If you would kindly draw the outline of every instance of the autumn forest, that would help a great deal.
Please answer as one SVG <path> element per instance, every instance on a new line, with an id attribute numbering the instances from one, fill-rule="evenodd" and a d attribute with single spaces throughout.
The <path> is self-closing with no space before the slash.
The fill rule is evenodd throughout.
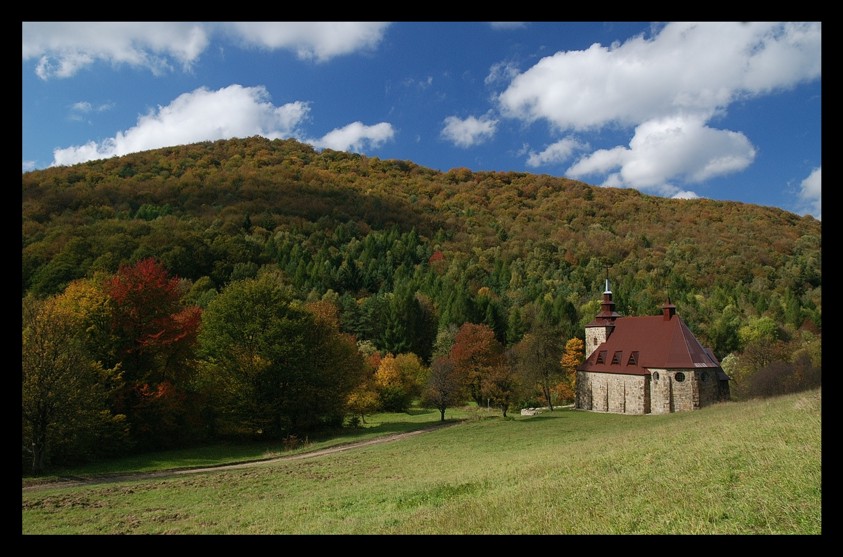
<path id="1" fill-rule="evenodd" d="M 818 386 L 821 366 L 821 222 L 779 209 L 710 199 L 679 200 L 649 196 L 632 189 L 602 188 L 563 178 L 512 172 L 435 171 L 412 163 L 313 148 L 295 141 L 253 137 L 167 148 L 22 174 L 22 410 L 24 471 L 39 473 L 57 466 L 220 439 L 284 438 L 326 428 L 355 426 L 376 410 L 404 411 L 416 403 L 441 410 L 470 402 L 498 407 L 502 415 L 523 407 L 567 404 L 573 401 L 575 370 L 582 357 L 583 328 L 598 312 L 605 277 L 609 275 L 617 311 L 623 315 L 656 315 L 668 296 L 698 339 L 713 350 L 732 379 L 732 398 L 740 399 L 786 393 Z"/>

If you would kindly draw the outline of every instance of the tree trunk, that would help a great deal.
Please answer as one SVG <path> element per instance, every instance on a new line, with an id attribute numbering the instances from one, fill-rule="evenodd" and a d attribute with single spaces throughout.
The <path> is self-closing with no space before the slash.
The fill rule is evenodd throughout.
<path id="1" fill-rule="evenodd" d="M 32 463 L 32 473 L 35 475 L 39 475 L 44 471 L 46 462 L 46 433 L 39 433 L 34 439 L 32 445 L 33 460 Z"/>
<path id="2" fill-rule="evenodd" d="M 553 412 L 552 396 L 549 385 L 545 383 L 542 386 L 544 395 L 546 399 L 547 405 L 549 410 Z"/>
<path id="3" fill-rule="evenodd" d="M 440 411 L 441 417 L 440 421 L 444 422 L 445 420 L 445 408 L 440 408 Z"/>

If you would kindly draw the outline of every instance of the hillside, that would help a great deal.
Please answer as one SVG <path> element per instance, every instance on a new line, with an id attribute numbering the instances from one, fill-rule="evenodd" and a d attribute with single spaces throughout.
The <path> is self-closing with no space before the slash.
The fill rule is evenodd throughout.
<path id="1" fill-rule="evenodd" d="M 738 347 L 737 331 L 755 318 L 768 316 L 793 330 L 821 331 L 821 222 L 774 208 L 706 199 L 674 200 L 645 195 L 633 189 L 602 188 L 563 178 L 511 172 L 434 171 L 412 163 L 326 150 L 321 153 L 293 140 L 268 140 L 256 137 L 167 148 L 72 166 L 25 173 L 22 177 L 22 290 L 44 296 L 60 292 L 69 281 L 100 271 L 114 272 L 120 264 L 155 255 L 172 273 L 192 283 L 196 299 L 234 279 L 254 275 L 261 266 L 278 265 L 303 297 L 320 298 L 333 289 L 346 309 L 390 292 L 410 290 L 424 294 L 439 328 L 462 320 L 492 323 L 503 341 L 515 342 L 533 314 L 561 323 L 568 336 L 581 335 L 581 325 L 593 317 L 608 264 L 618 311 L 628 315 L 655 313 L 668 294 L 687 323 L 722 358 Z M 378 335 L 354 318 L 346 311 L 344 326 L 362 337 Z"/>

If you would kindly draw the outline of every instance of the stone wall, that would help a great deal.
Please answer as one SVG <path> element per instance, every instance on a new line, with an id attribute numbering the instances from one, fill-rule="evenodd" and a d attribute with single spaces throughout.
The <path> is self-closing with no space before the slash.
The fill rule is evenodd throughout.
<path id="1" fill-rule="evenodd" d="M 584 351 L 586 360 L 591 355 L 598 346 L 607 340 L 608 336 L 607 332 L 608 328 L 604 326 L 597 326 L 595 327 L 587 327 L 585 330 L 585 347 Z"/>
<path id="2" fill-rule="evenodd" d="M 602 412 L 634 414 L 644 414 L 649 413 L 650 399 L 649 376 L 644 376 L 602 373 L 595 373 L 577 372 L 577 408 L 587 410 Z"/>
<path id="3" fill-rule="evenodd" d="M 717 402 L 719 393 L 716 372 L 711 369 L 695 369 L 677 370 L 651 369 L 651 395 L 652 405 L 651 410 L 653 414 L 661 414 L 682 411 L 694 410 Z"/>
<path id="4" fill-rule="evenodd" d="M 679 370 L 651 369 L 651 376 L 625 375 L 621 374 L 577 372 L 576 408 L 590 411 L 632 414 L 662 414 L 684 411 L 695 410 L 719 401 L 719 389 L 716 372 L 712 369 L 693 369 Z"/>

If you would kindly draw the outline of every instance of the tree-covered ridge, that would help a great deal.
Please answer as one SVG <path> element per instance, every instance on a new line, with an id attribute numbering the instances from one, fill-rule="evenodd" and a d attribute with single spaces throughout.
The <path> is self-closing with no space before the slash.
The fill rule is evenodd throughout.
<path id="1" fill-rule="evenodd" d="M 358 297 L 393 291 L 395 278 L 425 282 L 439 309 L 454 290 L 483 306 L 482 298 L 494 300 L 504 314 L 531 304 L 556 314 L 577 313 L 573 326 L 588 318 L 608 264 L 621 314 L 652 314 L 668 293 L 685 319 L 702 335 L 727 305 L 737 306 L 741 320 L 766 313 L 797 328 L 807 322 L 820 329 L 821 223 L 774 208 L 702 199 L 674 200 L 644 195 L 633 189 L 598 188 L 563 178 L 508 172 L 434 171 L 411 163 L 325 150 L 321 153 L 293 140 L 268 140 L 256 137 L 175 147 L 23 174 L 23 288 L 42 294 L 57 293 L 70 280 L 97 270 L 115 271 L 120 263 L 156 255 L 174 275 L 194 281 L 209 276 L 215 289 L 263 264 L 280 264 L 303 293 L 334 291 Z M 428 262 L 435 251 L 442 259 Z"/>

